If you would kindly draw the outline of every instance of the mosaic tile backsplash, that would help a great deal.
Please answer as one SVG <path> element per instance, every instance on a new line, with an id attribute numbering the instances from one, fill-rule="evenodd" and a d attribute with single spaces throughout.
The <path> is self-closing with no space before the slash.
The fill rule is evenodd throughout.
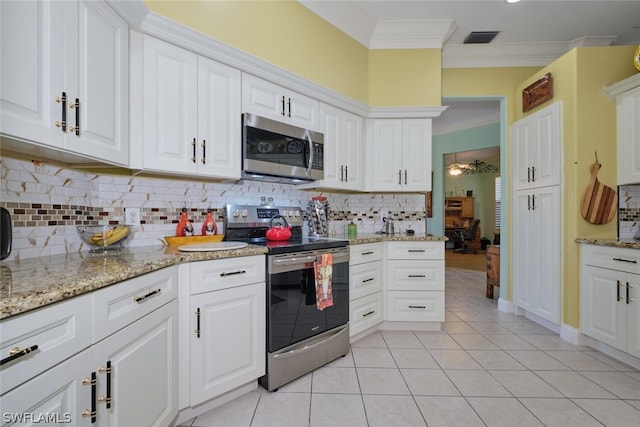
<path id="1" fill-rule="evenodd" d="M 211 207 L 221 233 L 225 204 L 260 204 L 261 196 L 272 197 L 275 205 L 300 206 L 304 209 L 313 195 L 326 195 L 329 205 L 329 235 L 346 233 L 346 226 L 353 219 L 361 233 L 369 233 L 381 230 L 384 226 L 379 213 L 386 212 L 396 220 L 396 230 L 404 231 L 409 227 L 419 232 L 425 231 L 425 196 L 421 194 L 395 194 L 381 193 L 349 194 L 302 190 L 290 185 L 245 181 L 226 183 L 194 181 L 183 179 L 101 175 L 39 162 L 32 162 L 4 157 L 0 159 L 0 206 L 6 207 L 12 216 L 13 226 L 13 247 L 9 260 L 85 251 L 75 229 L 75 225 L 92 224 L 124 223 L 125 208 L 141 208 L 141 225 L 126 244 L 130 246 L 164 245 L 164 237 L 174 235 L 181 208 L 186 205 L 195 229 L 199 230 L 207 209 Z"/>
<path id="2" fill-rule="evenodd" d="M 619 207 L 618 216 L 619 220 L 618 231 L 618 237 L 623 239 L 628 238 L 640 237 L 640 185 L 627 185 L 619 187 Z"/>

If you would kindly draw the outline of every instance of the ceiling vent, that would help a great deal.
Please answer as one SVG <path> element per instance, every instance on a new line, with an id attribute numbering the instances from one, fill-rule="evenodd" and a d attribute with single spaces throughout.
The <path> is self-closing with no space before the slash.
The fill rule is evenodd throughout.
<path id="1" fill-rule="evenodd" d="M 499 31 L 472 31 L 464 40 L 463 44 L 483 44 L 490 43 L 499 33 Z"/>

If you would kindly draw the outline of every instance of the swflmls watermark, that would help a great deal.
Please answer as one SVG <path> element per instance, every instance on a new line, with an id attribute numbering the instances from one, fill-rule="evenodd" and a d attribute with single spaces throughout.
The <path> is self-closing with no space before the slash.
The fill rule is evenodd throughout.
<path id="1" fill-rule="evenodd" d="M 16 423 L 24 424 L 25 423 L 35 424 L 40 423 L 49 423 L 64 424 L 71 423 L 72 419 L 70 413 L 44 413 L 26 412 L 18 413 L 4 412 L 2 416 L 3 423 L 11 424 Z"/>

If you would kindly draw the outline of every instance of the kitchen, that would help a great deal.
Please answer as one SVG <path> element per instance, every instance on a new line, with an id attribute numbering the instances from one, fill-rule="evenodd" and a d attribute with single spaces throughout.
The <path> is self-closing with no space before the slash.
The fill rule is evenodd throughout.
<path id="1" fill-rule="evenodd" d="M 6 185 L 6 200 L 23 200 L 25 194 L 28 205 L 24 209 L 36 209 L 33 213 L 24 213 L 35 217 L 18 218 L 25 221 L 25 227 L 15 226 L 14 250 L 25 258 L 76 251 L 79 243 L 72 227 L 59 228 L 52 226 L 50 221 L 67 221 L 66 215 L 77 215 L 75 206 L 91 208 L 86 216 L 102 215 L 105 211 L 109 217 L 124 218 L 124 207 L 140 207 L 144 232 L 137 232 L 129 244 L 142 246 L 156 243 L 169 233 L 180 208 L 186 204 L 196 217 L 210 205 L 219 210 L 230 200 L 250 204 L 258 204 L 261 196 L 273 197 L 279 204 L 304 206 L 314 192 L 292 189 L 288 186 L 255 182 L 224 183 L 170 178 L 156 178 L 102 173 L 94 168 L 87 172 L 53 166 L 46 163 L 33 162 L 3 157 L 3 171 L 7 174 Z M 356 217 L 360 232 L 373 232 L 382 227 L 381 212 L 388 212 L 392 215 L 403 216 L 415 230 L 424 230 L 424 195 L 392 193 L 343 194 L 326 191 L 330 204 L 345 218 L 335 224 L 341 233 L 351 217 Z M 485 94 L 487 89 L 476 87 L 474 81 L 483 79 L 483 69 L 473 75 L 460 76 L 461 71 L 457 70 L 443 76 L 443 92 L 450 96 Z M 529 69 L 520 69 L 506 75 L 504 91 L 506 96 L 513 86 L 529 84 L 529 80 L 536 80 L 539 66 Z M 616 230 L 610 225 L 603 229 L 583 227 L 567 238 L 570 242 L 576 237 L 598 233 L 614 238 Z M 42 235 L 33 231 L 26 232 L 27 221 L 47 221 L 47 231 Z M 572 311 L 575 306 L 569 303 L 568 323 L 577 326 L 577 315 Z M 602 169 L 600 177 L 603 181 L 613 182 L 611 170 Z M 605 148 L 600 148 L 601 161 L 606 165 L 613 164 L 613 158 L 604 154 Z M 420 100 L 418 105 L 440 105 L 439 95 L 435 99 Z M 62 218 L 48 218 L 49 210 L 70 210 L 62 213 Z M 628 50 L 612 54 L 617 62 L 628 56 Z M 347 92 L 364 90 L 360 81 L 350 86 Z M 372 106 L 383 94 L 373 91 L 371 95 Z M 576 267 L 566 273 L 569 277 L 577 276 Z M 508 289 L 501 289 L 501 297 L 508 298 Z M 568 183 L 570 191 L 572 186 L 579 187 L 578 180 Z M 408 228 L 403 221 L 397 221 L 402 230 Z M 601 59 L 601 53 L 595 53 L 593 61 Z M 592 140 L 591 144 L 598 148 L 598 142 Z M 55 198 L 49 198 L 48 194 L 56 194 Z M 607 83 L 613 83 L 607 75 Z M 16 179 L 10 179 L 14 172 Z"/>

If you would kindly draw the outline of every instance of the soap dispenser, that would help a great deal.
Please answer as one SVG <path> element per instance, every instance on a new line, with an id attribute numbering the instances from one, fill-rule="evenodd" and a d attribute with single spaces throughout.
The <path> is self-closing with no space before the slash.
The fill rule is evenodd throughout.
<path id="1" fill-rule="evenodd" d="M 204 235 L 208 236 L 217 234 L 217 226 L 213 218 L 212 213 L 213 209 L 212 211 L 211 205 L 207 210 L 207 212 L 205 220 L 202 226 L 202 235 Z"/>
<path id="2" fill-rule="evenodd" d="M 189 236 L 193 236 L 193 226 L 188 218 L 186 205 L 181 210 L 180 220 L 177 226 L 176 232 L 176 236 L 180 237 Z"/>
<path id="3" fill-rule="evenodd" d="M 356 238 L 357 236 L 357 227 L 353 220 L 348 224 L 347 228 L 348 234 L 348 238 Z"/>

